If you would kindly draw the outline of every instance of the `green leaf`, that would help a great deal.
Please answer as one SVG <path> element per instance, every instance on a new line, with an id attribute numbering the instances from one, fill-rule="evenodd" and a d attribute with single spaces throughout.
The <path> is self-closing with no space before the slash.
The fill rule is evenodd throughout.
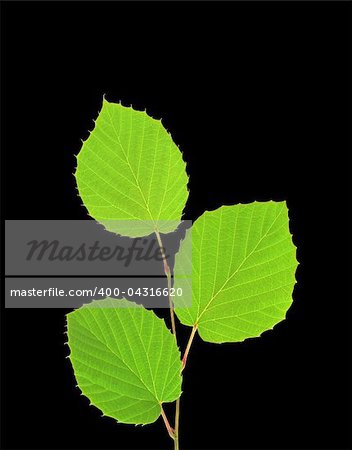
<path id="1" fill-rule="evenodd" d="M 143 424 L 154 422 L 161 413 L 161 403 L 175 401 L 181 395 L 181 365 L 180 354 L 173 336 L 167 328 L 163 320 L 159 319 L 153 312 L 126 300 L 115 300 L 108 298 L 79 308 L 67 316 L 67 326 L 68 342 L 71 352 L 70 357 L 78 385 L 84 395 L 90 399 L 91 403 L 101 410 L 104 414 L 124 423 Z"/>
<path id="2" fill-rule="evenodd" d="M 241 204 L 234 206 L 224 206 L 215 211 L 204 213 L 195 223 L 192 228 L 192 264 L 193 268 L 192 283 L 192 307 L 187 307 L 188 298 L 176 299 L 176 313 L 183 324 L 192 326 L 197 325 L 199 333 L 203 340 L 216 343 L 241 341 L 247 338 L 258 336 L 285 318 L 285 314 L 292 302 L 292 293 L 295 282 L 296 258 L 296 249 L 293 245 L 288 223 L 288 210 L 285 202 L 272 202 L 260 203 L 256 202 L 251 204 Z M 181 243 L 180 253 L 176 255 L 175 266 L 175 273 L 182 273 L 182 263 L 187 259 Z M 184 283 L 184 279 L 175 277 L 175 287 Z"/>
<path id="3" fill-rule="evenodd" d="M 138 237 L 150 234 L 156 230 L 165 233 L 174 231 L 179 223 L 188 195 L 187 185 L 188 180 L 182 155 L 169 134 L 164 128 L 160 120 L 153 119 L 144 112 L 134 110 L 115 103 L 109 103 L 104 98 L 102 109 L 96 121 L 94 129 L 84 143 L 77 157 L 77 166 L 76 177 L 79 193 L 90 215 L 104 225 L 108 230 L 132 237 Z"/>

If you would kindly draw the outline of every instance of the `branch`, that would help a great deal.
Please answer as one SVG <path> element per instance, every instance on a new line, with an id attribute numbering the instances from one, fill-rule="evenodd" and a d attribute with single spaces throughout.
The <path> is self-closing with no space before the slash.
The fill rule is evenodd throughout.
<path id="1" fill-rule="evenodd" d="M 166 415 L 163 409 L 162 404 L 160 404 L 161 408 L 161 414 L 164 421 L 164 423 L 168 432 L 169 436 L 174 440 L 175 440 L 175 432 L 173 428 L 170 425 Z"/>
<path id="2" fill-rule="evenodd" d="M 155 233 L 158 241 L 162 256 L 163 260 L 164 268 L 164 272 L 167 278 L 168 290 L 168 296 L 170 312 L 171 323 L 172 329 L 172 333 L 174 334 L 176 342 L 177 342 L 176 332 L 176 328 L 174 310 L 170 295 L 171 287 L 171 272 L 169 267 L 167 261 L 159 231 L 155 229 Z"/>
<path id="3" fill-rule="evenodd" d="M 168 265 L 161 238 L 159 231 L 155 229 L 155 232 L 159 245 L 163 260 L 164 266 L 164 271 L 167 278 L 168 290 L 168 296 L 170 313 L 172 332 L 174 334 L 176 343 L 177 344 L 176 326 L 175 319 L 174 309 L 170 294 L 171 288 L 171 273 L 170 269 Z M 179 450 L 179 426 L 180 404 L 180 398 L 176 399 L 175 422 L 175 429 L 172 428 L 169 423 L 161 405 L 161 413 L 166 427 L 170 436 L 174 441 L 174 450 Z M 184 365 L 182 360 L 182 370 Z"/>
<path id="4" fill-rule="evenodd" d="M 190 335 L 189 341 L 188 341 L 184 355 L 182 359 L 182 370 L 185 368 L 188 356 L 193 340 L 198 327 L 198 326 L 199 325 L 195 324 L 192 329 L 192 331 Z"/>

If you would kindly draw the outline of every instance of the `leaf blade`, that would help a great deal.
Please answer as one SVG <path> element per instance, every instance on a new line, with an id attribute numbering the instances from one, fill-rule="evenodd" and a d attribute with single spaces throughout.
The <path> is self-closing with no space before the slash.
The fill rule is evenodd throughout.
<path id="1" fill-rule="evenodd" d="M 288 225 L 288 212 L 285 202 L 256 202 L 246 205 L 224 206 L 215 211 L 205 213 L 193 226 L 192 248 L 193 252 L 193 266 L 197 275 L 192 281 L 193 289 L 192 306 L 188 308 L 184 307 L 186 299 L 179 301 L 175 310 L 182 323 L 190 326 L 197 325 L 200 336 L 205 340 L 211 342 L 234 342 L 257 336 L 285 318 L 285 313 L 292 301 L 292 292 L 295 281 L 295 272 L 297 265 L 295 251 Z M 175 270 L 177 272 L 178 259 L 182 260 L 182 244 L 180 255 L 176 255 Z"/>
<path id="2" fill-rule="evenodd" d="M 153 119 L 144 112 L 134 110 L 115 103 L 109 103 L 104 98 L 102 109 L 95 123 L 95 127 L 83 145 L 77 157 L 77 169 L 75 174 L 79 193 L 90 215 L 105 225 L 108 230 L 132 237 L 138 237 L 149 234 L 157 230 L 165 233 L 174 231 L 181 217 L 188 195 L 187 185 L 188 180 L 182 155 L 169 134 L 158 120 Z M 118 221 L 131 221 L 131 227 L 119 225 Z"/>
<path id="3" fill-rule="evenodd" d="M 162 320 L 157 318 L 152 312 L 125 300 L 108 299 L 95 301 L 67 315 L 67 325 L 68 343 L 71 351 L 70 358 L 78 385 L 84 395 L 88 397 L 93 405 L 102 410 L 104 414 L 124 423 L 144 424 L 154 422 L 161 413 L 161 403 L 177 400 L 181 393 L 181 363 L 180 354 L 173 337 Z"/>

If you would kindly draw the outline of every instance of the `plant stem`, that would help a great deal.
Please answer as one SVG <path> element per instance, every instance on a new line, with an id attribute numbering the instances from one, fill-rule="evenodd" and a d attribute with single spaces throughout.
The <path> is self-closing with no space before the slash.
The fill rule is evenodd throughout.
<path id="1" fill-rule="evenodd" d="M 155 232 L 161 252 L 163 260 L 164 268 L 164 272 L 167 278 L 168 290 L 168 296 L 170 312 L 172 331 L 175 336 L 176 342 L 177 342 L 176 332 L 176 328 L 174 310 L 170 295 L 171 287 L 171 272 L 169 267 L 167 261 L 159 231 L 155 229 Z"/>
<path id="2" fill-rule="evenodd" d="M 168 291 L 168 295 L 172 330 L 175 338 L 177 344 L 176 328 L 174 310 L 170 295 L 171 287 L 171 272 L 169 267 L 167 261 L 164 249 L 159 231 L 155 229 L 155 232 L 163 259 L 165 276 L 167 276 Z M 179 450 L 179 428 L 180 406 L 180 398 L 176 399 L 175 422 L 175 429 L 172 428 L 169 423 L 162 406 L 161 407 L 161 411 L 164 422 L 168 432 L 170 436 L 174 441 L 174 450 Z M 187 344 L 186 349 L 184 355 L 182 359 L 182 370 L 185 368 L 190 349 L 195 335 L 198 327 L 196 323 L 192 329 L 189 340 Z"/>
<path id="3" fill-rule="evenodd" d="M 180 405 L 180 399 L 179 397 L 176 401 L 175 425 L 174 436 L 175 434 L 174 443 L 174 450 L 179 450 L 179 427 Z M 184 369 L 186 364 L 188 355 L 197 329 L 197 325 L 194 325 L 188 342 L 187 345 L 184 355 L 182 359 L 182 370 Z"/>
<path id="4" fill-rule="evenodd" d="M 174 450 L 179 450 L 179 427 L 180 405 L 180 399 L 179 397 L 176 401 L 175 425 L 174 433 L 175 437 L 174 442 Z M 197 330 L 197 325 L 194 325 L 188 342 L 187 345 L 184 355 L 182 359 L 182 371 L 185 367 L 186 363 L 189 352 L 196 332 Z"/>
<path id="5" fill-rule="evenodd" d="M 164 421 L 164 423 L 170 437 L 174 440 L 175 440 L 175 433 L 173 428 L 171 427 L 166 415 L 163 409 L 162 405 L 160 405 L 161 407 L 161 414 Z"/>
<path id="6" fill-rule="evenodd" d="M 174 335 L 176 343 L 177 344 L 176 326 L 175 319 L 174 309 L 173 304 L 171 300 L 170 294 L 171 290 L 171 273 L 170 269 L 168 265 L 161 238 L 159 231 L 155 229 L 155 232 L 163 259 L 165 276 L 167 276 L 168 294 L 169 305 L 172 331 Z M 161 408 L 163 419 L 170 436 L 174 441 L 174 450 L 179 450 L 179 426 L 180 404 L 180 398 L 176 399 L 175 422 L 175 429 L 171 428 L 162 407 Z M 172 434 L 170 434 L 170 429 L 172 430 Z"/>
<path id="7" fill-rule="evenodd" d="M 198 327 L 198 326 L 199 325 L 195 324 L 192 329 L 189 340 L 187 344 L 186 349 L 184 355 L 182 359 L 182 366 L 183 370 L 185 368 L 188 356 L 193 340 Z"/>
<path id="8" fill-rule="evenodd" d="M 174 432 L 175 436 L 174 443 L 174 450 L 179 450 L 179 425 L 180 407 L 180 399 L 179 397 L 176 401 L 175 423 L 175 428 Z"/>

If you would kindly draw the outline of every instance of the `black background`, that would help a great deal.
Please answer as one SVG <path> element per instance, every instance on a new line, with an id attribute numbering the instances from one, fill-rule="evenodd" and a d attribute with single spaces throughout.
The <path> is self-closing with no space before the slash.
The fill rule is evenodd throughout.
<path id="1" fill-rule="evenodd" d="M 293 306 L 285 320 L 261 338 L 240 344 L 212 345 L 196 339 L 185 374 L 181 416 L 181 448 L 285 448 L 347 448 L 347 295 L 342 284 L 346 281 L 347 241 L 347 149 L 345 140 L 347 95 L 347 4 L 317 3 L 48 3 L 2 3 L 2 29 L 3 157 L 5 185 L 5 214 L 7 219 L 86 219 L 86 212 L 75 192 L 74 171 L 75 157 L 99 110 L 104 92 L 109 101 L 120 101 L 160 118 L 184 153 L 190 180 L 190 195 L 184 217 L 194 220 L 206 209 L 253 200 L 287 200 L 299 262 Z M 76 389 L 64 341 L 65 310 L 7 310 L 3 312 L 3 445 L 10 449 L 138 448 L 159 449 L 172 447 L 161 421 L 143 428 L 117 424 L 101 416 Z M 183 344 L 190 330 L 182 328 Z"/>

